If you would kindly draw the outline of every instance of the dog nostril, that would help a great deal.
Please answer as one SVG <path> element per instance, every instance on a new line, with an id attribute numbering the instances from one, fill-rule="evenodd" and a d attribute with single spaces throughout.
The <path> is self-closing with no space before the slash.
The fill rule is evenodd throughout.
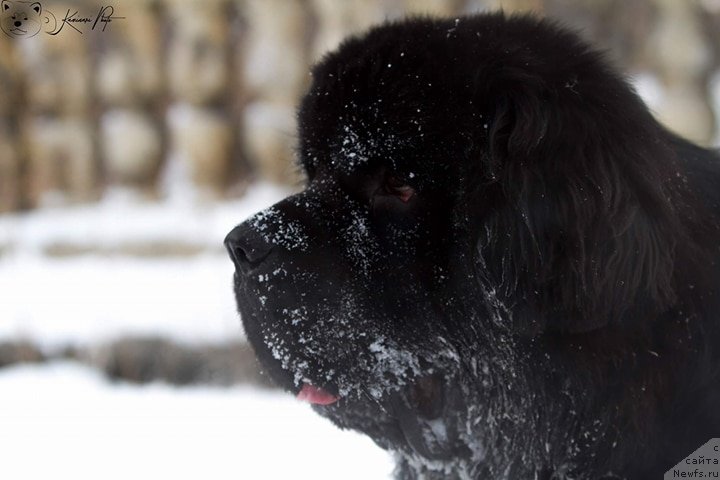
<path id="1" fill-rule="evenodd" d="M 15 21 L 14 24 L 15 27 L 20 27 L 22 24 L 23 23 L 19 21 Z"/>
<path id="2" fill-rule="evenodd" d="M 233 245 L 226 242 L 226 248 L 231 259 L 235 265 L 239 265 L 247 263 L 249 264 L 250 262 L 244 250 L 239 246 Z"/>
<path id="3" fill-rule="evenodd" d="M 230 232 L 225 239 L 224 243 L 230 257 L 238 270 L 245 272 L 261 264 L 264 259 L 269 255 L 273 248 L 273 244 L 269 243 L 260 235 L 247 225 L 244 224 L 237 227 Z"/>

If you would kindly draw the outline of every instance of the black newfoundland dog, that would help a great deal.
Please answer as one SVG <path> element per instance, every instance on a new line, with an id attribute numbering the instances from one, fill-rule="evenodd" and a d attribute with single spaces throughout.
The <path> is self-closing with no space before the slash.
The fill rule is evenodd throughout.
<path id="1" fill-rule="evenodd" d="M 349 40 L 313 69 L 313 82 L 299 109 L 299 160 L 308 178 L 305 190 L 248 219 L 229 234 L 225 243 L 236 266 L 235 291 L 244 327 L 262 365 L 272 378 L 340 427 L 362 431 L 397 456 L 397 478 L 528 479 L 655 479 L 720 431 L 720 156 L 675 136 L 659 125 L 630 86 L 600 55 L 572 33 L 540 19 L 493 14 L 441 20 L 415 19 L 384 25 Z"/>

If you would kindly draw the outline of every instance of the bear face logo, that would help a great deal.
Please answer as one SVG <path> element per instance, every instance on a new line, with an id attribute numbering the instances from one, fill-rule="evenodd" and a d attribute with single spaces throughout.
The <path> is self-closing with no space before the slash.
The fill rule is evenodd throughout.
<path id="1" fill-rule="evenodd" d="M 15 38 L 27 38 L 35 36 L 40 32 L 42 25 L 42 5 L 38 2 L 1 0 L 0 5 L 0 29 L 9 36 Z"/>

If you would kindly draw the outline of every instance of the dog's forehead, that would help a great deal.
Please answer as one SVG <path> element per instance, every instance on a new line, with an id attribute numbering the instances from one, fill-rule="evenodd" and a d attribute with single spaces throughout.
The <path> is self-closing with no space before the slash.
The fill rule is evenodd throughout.
<path id="1" fill-rule="evenodd" d="M 414 170 L 446 168 L 458 163 L 456 159 L 478 144 L 478 132 L 487 121 L 484 117 L 483 106 L 475 100 L 483 97 L 481 77 L 459 57 L 468 56 L 467 38 L 472 32 L 451 20 L 447 22 L 420 24 L 415 30 L 405 31 L 403 25 L 382 27 L 346 43 L 314 68 L 312 84 L 301 105 L 299 115 L 300 151 L 303 164 L 328 164 L 334 169 L 350 172 L 376 161 L 393 169 L 410 173 Z M 463 38 L 455 38 L 453 29 L 463 33 Z M 461 73 L 453 71 L 461 68 L 466 69 Z"/>
<path id="2" fill-rule="evenodd" d="M 397 172 L 421 174 L 423 170 L 433 169 L 432 165 L 452 158 L 462 148 L 458 145 L 464 138 L 458 124 L 447 118 L 449 111 L 456 115 L 460 112 L 449 107 L 445 111 L 429 99 L 438 97 L 427 92 L 436 82 L 423 78 L 423 72 L 418 72 L 410 78 L 389 76 L 363 82 L 358 77 L 349 82 L 341 75 L 335 83 L 332 73 L 326 73 L 326 79 L 316 79 L 316 88 L 307 95 L 300 118 L 301 138 L 304 148 L 300 152 L 316 163 L 328 165 L 333 169 L 348 174 L 381 164 Z M 353 72 L 347 72 L 347 76 L 354 77 Z"/>

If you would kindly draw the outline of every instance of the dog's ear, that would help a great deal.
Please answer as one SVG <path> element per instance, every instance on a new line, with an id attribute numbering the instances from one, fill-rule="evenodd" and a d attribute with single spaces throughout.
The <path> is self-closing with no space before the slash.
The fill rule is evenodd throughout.
<path id="1" fill-rule="evenodd" d="M 42 11 L 42 7 L 40 3 L 39 2 L 35 2 L 31 4 L 30 7 L 33 11 L 39 15 L 40 15 Z"/>
<path id="2" fill-rule="evenodd" d="M 507 72 L 498 88 L 483 164 L 485 191 L 496 191 L 497 207 L 488 210 L 478 247 L 490 282 L 513 316 L 513 322 L 521 329 L 535 331 L 546 329 L 579 333 L 610 324 L 626 325 L 659 314 L 673 302 L 673 273 L 680 226 L 674 205 L 676 176 L 675 155 L 666 140 L 667 136 L 626 82 L 607 70 L 549 80 L 544 76 L 533 77 L 520 69 Z"/>
<path id="3" fill-rule="evenodd" d="M 11 9 L 12 7 L 12 2 L 11 2 L 7 0 L 2 0 L 2 2 L 0 2 L 0 11 L 5 12 Z"/>

